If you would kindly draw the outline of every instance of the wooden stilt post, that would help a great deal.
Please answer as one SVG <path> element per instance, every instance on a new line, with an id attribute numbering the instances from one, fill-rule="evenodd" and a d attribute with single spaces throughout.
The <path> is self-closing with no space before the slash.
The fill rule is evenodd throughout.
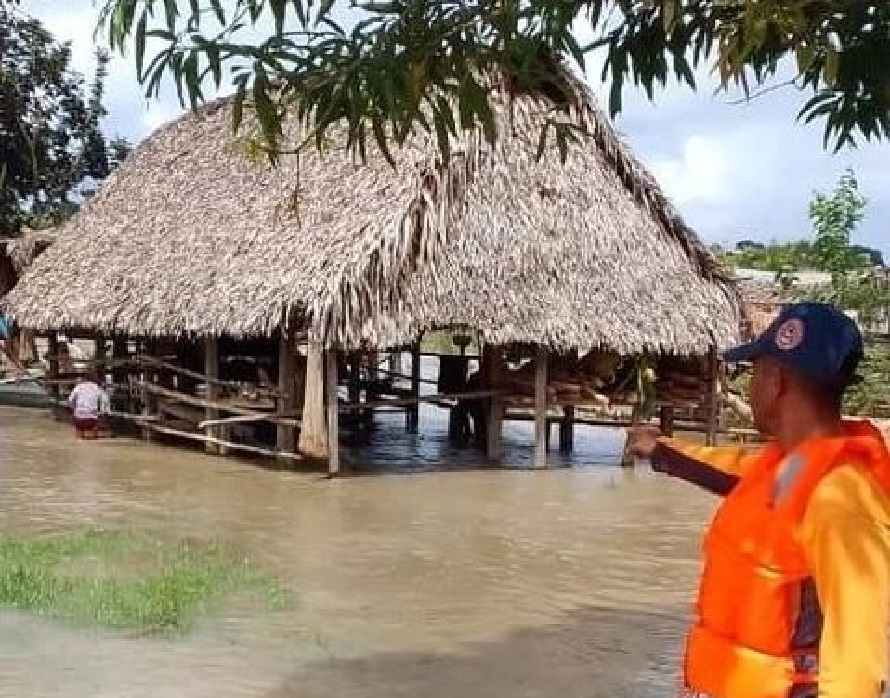
<path id="1" fill-rule="evenodd" d="M 219 390 L 217 384 L 212 381 L 219 378 L 219 366 L 218 343 L 216 337 L 206 337 L 204 341 L 205 357 L 205 368 L 204 373 L 207 379 L 206 384 L 206 399 L 213 402 L 217 399 Z M 221 447 L 215 443 L 205 442 L 206 453 L 224 455 Z M 212 420 L 220 418 L 218 410 L 207 407 L 205 413 L 205 419 Z M 216 437 L 217 427 L 208 427 L 208 435 Z"/>
<path id="2" fill-rule="evenodd" d="M 121 390 L 125 389 L 126 378 L 128 374 L 127 368 L 119 362 L 127 357 L 128 352 L 126 339 L 119 337 L 114 337 L 112 347 L 112 356 L 115 362 L 112 368 L 112 385 Z"/>
<path id="3" fill-rule="evenodd" d="M 310 458 L 317 459 L 325 459 L 328 455 L 327 433 L 325 425 L 325 408 L 324 353 L 321 343 L 310 339 L 307 349 L 305 387 L 299 442 L 299 449 L 301 453 Z"/>
<path id="4" fill-rule="evenodd" d="M 492 395 L 488 401 L 488 408 L 486 412 L 486 425 L 485 429 L 486 445 L 486 455 L 489 462 L 496 463 L 502 459 L 503 453 L 502 431 L 503 419 L 503 401 L 498 395 Z M 503 347 L 490 344 L 486 344 L 484 361 L 485 371 L 485 386 L 490 390 L 500 390 L 503 385 L 504 356 Z"/>
<path id="5" fill-rule="evenodd" d="M 548 353 L 546 347 L 538 345 L 535 366 L 535 380 L 534 384 L 535 390 L 534 400 L 535 418 L 535 441 L 534 468 L 545 468 L 547 464 L 546 442 L 547 420 L 547 367 Z"/>
<path id="6" fill-rule="evenodd" d="M 329 474 L 335 477 L 340 470 L 339 455 L 339 412 L 338 389 L 338 358 L 336 349 L 328 349 L 325 353 L 325 380 L 327 408 L 327 430 Z"/>
<path id="7" fill-rule="evenodd" d="M 713 347 L 709 350 L 708 363 L 709 382 L 708 415 L 707 432 L 706 445 L 711 446 L 716 444 L 720 413 L 719 376 L 720 366 L 718 361 L 715 348 Z"/>
<path id="8" fill-rule="evenodd" d="M 140 379 L 143 385 L 141 392 L 142 415 L 146 417 L 151 417 L 155 414 L 156 397 L 147 389 L 146 384 L 153 382 L 154 372 L 143 367 L 140 373 Z M 154 432 L 147 423 L 143 423 L 142 434 L 143 440 L 150 443 L 154 438 Z M 137 351 L 140 353 L 150 355 L 151 345 L 149 341 L 139 343 Z"/>
<path id="9" fill-rule="evenodd" d="M 375 402 L 378 398 L 377 391 L 377 382 L 380 378 L 379 367 L 379 355 L 376 350 L 365 355 L 365 363 L 368 381 L 369 381 L 365 390 L 365 398 L 366 402 Z M 373 409 L 368 408 L 361 413 L 365 428 L 371 428 L 373 424 Z"/>
<path id="10" fill-rule="evenodd" d="M 640 420 L 640 406 L 636 403 L 632 408 L 630 422 L 630 426 L 628 432 L 628 439 L 625 444 L 622 455 L 621 464 L 622 467 L 633 468 L 636 464 L 636 459 L 630 449 L 630 441 L 629 439 L 630 433 L 638 424 Z"/>
<path id="11" fill-rule="evenodd" d="M 306 372 L 306 361 L 300 351 L 299 341 L 295 339 L 294 346 L 294 352 L 296 357 L 295 380 L 294 394 L 295 402 L 295 409 L 302 411 L 305 399 L 307 373 Z"/>
<path id="12" fill-rule="evenodd" d="M 294 416 L 296 408 L 296 376 L 297 348 L 293 331 L 282 330 L 279 349 L 278 376 L 278 412 L 280 416 Z M 278 423 L 277 427 L 276 444 L 277 451 L 284 454 L 293 454 L 295 449 L 295 430 L 293 426 Z"/>
<path id="13" fill-rule="evenodd" d="M 393 374 L 402 374 L 402 352 L 400 348 L 391 351 L 388 355 L 387 370 Z"/>
<path id="14" fill-rule="evenodd" d="M 411 373 L 411 396 L 415 401 L 419 396 L 421 365 L 420 342 L 418 341 L 412 345 Z M 407 414 L 408 432 L 413 434 L 418 432 L 419 426 L 419 402 L 416 402 L 408 408 Z"/>
<path id="15" fill-rule="evenodd" d="M 360 354 L 354 353 L 348 357 L 348 403 L 355 404 L 360 401 Z"/>
<path id="16" fill-rule="evenodd" d="M 669 405 L 663 405 L 660 410 L 660 430 L 662 434 L 669 437 L 673 436 L 674 430 L 674 408 Z"/>
<path id="17" fill-rule="evenodd" d="M 106 339 L 100 332 L 94 341 L 94 367 L 100 384 L 104 384 L 106 377 L 106 360 L 107 356 L 106 347 Z"/>
<path id="18" fill-rule="evenodd" d="M 48 392 L 53 402 L 52 414 L 56 419 L 60 418 L 60 411 L 58 403 L 60 399 L 60 385 L 56 382 L 59 376 L 59 344 L 57 332 L 51 332 L 48 336 L 48 377 L 50 381 L 48 388 Z"/>
<path id="19" fill-rule="evenodd" d="M 560 423 L 559 442 L 560 451 L 564 453 L 571 453 L 573 449 L 574 433 L 574 423 L 575 409 L 574 405 L 565 405 L 563 408 L 563 418 Z"/>

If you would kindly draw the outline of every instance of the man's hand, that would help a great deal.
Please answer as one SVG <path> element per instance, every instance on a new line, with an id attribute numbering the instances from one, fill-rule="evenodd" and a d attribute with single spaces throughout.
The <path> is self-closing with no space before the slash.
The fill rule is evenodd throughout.
<path id="1" fill-rule="evenodd" d="M 662 435 L 660 429 L 654 425 L 636 425 L 628 430 L 628 440 L 627 445 L 628 449 L 633 456 L 643 459 L 651 459 L 658 440 Z"/>

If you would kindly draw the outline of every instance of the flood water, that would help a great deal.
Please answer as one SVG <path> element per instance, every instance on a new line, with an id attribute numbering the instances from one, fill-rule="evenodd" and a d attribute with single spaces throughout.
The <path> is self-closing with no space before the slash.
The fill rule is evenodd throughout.
<path id="1" fill-rule="evenodd" d="M 433 469 L 443 456 L 456 457 L 444 444 L 444 425 L 423 410 L 420 436 L 406 437 L 400 417 L 382 423 L 372 436 L 376 465 L 367 465 L 368 451 L 349 453 L 356 475 L 331 481 L 317 474 L 285 472 L 124 439 L 78 443 L 68 429 L 40 411 L 0 409 L 0 524 L 5 532 L 55 532 L 92 524 L 206 538 L 238 546 L 288 584 L 289 602 L 284 609 L 265 612 L 231 610 L 181 639 L 137 639 L 60 626 L 8 612 L 0 613 L 0 694 L 19 697 L 332 698 L 466 698 L 573 697 L 648 698 L 674 695 L 676 657 L 698 567 L 697 548 L 714 500 L 679 483 L 615 466 L 623 437 L 612 432 L 577 429 L 575 453 L 547 472 L 522 467 L 494 470 L 475 465 L 468 455 L 463 468 Z M 531 425 L 510 426 L 505 462 L 522 466 L 530 454 Z"/>

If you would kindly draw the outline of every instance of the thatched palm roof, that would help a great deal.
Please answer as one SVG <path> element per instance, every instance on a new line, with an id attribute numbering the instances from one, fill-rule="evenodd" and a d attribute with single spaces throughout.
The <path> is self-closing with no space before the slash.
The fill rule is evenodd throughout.
<path id="1" fill-rule="evenodd" d="M 162 128 L 145 140 L 65 229 L 56 244 L 36 262 L 7 300 L 7 308 L 20 323 L 37 329 L 84 328 L 140 335 L 210 334 L 265 335 L 287 320 L 305 323 L 328 343 L 393 345 L 412 340 L 421 330 L 446 326 L 477 327 L 488 341 L 546 343 L 557 349 L 607 346 L 627 354 L 648 351 L 702 353 L 710 345 L 724 346 L 736 339 L 739 313 L 735 289 L 650 176 L 624 145 L 590 96 L 576 84 L 570 118 L 587 130 L 562 165 L 553 146 L 536 162 L 539 129 L 552 105 L 547 99 L 498 93 L 500 139 L 493 149 L 470 135 L 454 143 L 455 157 L 443 168 L 433 142 L 419 134 L 396 152 L 396 171 L 370 146 L 367 164 L 359 164 L 334 142 L 324 151 L 284 157 L 276 168 L 246 154 L 246 144 L 230 136 L 230 103 L 219 100 Z"/>

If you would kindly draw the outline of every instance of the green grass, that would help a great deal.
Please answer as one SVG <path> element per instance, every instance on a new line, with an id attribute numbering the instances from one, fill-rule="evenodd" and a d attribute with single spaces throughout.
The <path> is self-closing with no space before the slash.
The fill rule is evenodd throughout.
<path id="1" fill-rule="evenodd" d="M 281 598 L 281 587 L 233 551 L 213 544 L 188 539 L 173 541 L 136 533 L 92 529 L 84 531 L 54 536 L 24 538 L 0 537 L 0 605 L 52 618 L 115 630 L 135 631 L 142 635 L 181 633 L 190 629 L 197 618 L 222 608 L 226 599 L 239 592 L 248 592 L 259 602 L 273 607 Z"/>

